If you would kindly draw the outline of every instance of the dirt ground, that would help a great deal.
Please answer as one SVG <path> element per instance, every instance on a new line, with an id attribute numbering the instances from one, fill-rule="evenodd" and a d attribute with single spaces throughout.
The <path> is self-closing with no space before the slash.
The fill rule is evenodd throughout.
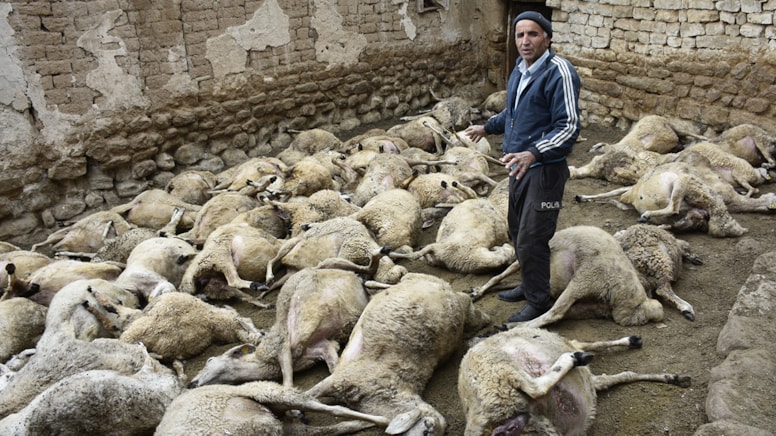
<path id="1" fill-rule="evenodd" d="M 644 343 L 643 349 L 603 352 L 596 355 L 589 368 L 596 374 L 629 371 L 652 373 L 666 372 L 687 374 L 692 377 L 692 387 L 684 389 L 664 384 L 640 383 L 619 386 L 599 394 L 597 416 L 590 430 L 589 435 L 690 435 L 706 421 L 705 406 L 710 370 L 723 360 L 716 352 L 717 337 L 756 257 L 762 253 L 773 249 L 771 245 L 776 239 L 773 214 L 735 214 L 735 218 L 750 231 L 744 237 L 720 239 L 703 234 L 684 234 L 678 236 L 690 242 L 692 248 L 706 262 L 699 266 L 685 264 L 684 274 L 675 285 L 676 293 L 695 307 L 696 321 L 688 321 L 674 308 L 666 306 L 664 321 L 639 327 L 621 327 L 609 319 L 568 320 L 546 327 L 567 337 L 587 341 L 609 339 L 636 334 L 641 335 Z M 623 211 L 611 205 L 574 202 L 574 195 L 604 192 L 618 186 L 601 180 L 583 179 L 568 181 L 558 229 L 579 225 L 596 225 L 612 233 L 636 223 L 636 211 Z M 446 416 L 449 435 L 462 435 L 465 423 L 456 388 L 459 362 L 465 351 L 463 347 L 456 355 L 440 367 L 427 385 L 424 398 Z M 586 140 L 578 143 L 569 159 L 570 165 L 581 165 L 593 158 L 588 149 L 597 142 L 615 142 L 625 134 L 617 129 L 589 125 L 581 134 Z M 409 271 L 432 273 L 449 280 L 456 290 L 465 291 L 484 284 L 490 276 L 453 274 L 445 269 L 430 267 L 421 262 L 407 262 Z M 493 291 L 475 303 L 499 324 L 525 303 L 501 303 Z M 328 374 L 324 364 L 296 376 L 296 383 L 303 389 L 312 385 Z M 193 377 L 209 355 L 220 353 L 230 346 L 211 347 L 205 355 L 185 363 L 187 375 Z M 274 321 L 274 311 L 263 311 L 242 307 L 241 311 L 250 315 L 258 326 L 267 327 Z M 436 229 L 428 229 L 424 235 L 425 242 L 433 241 Z M 361 432 L 366 435 L 383 434 L 376 429 Z M 774 192 L 775 185 L 762 187 L 762 192 Z"/>

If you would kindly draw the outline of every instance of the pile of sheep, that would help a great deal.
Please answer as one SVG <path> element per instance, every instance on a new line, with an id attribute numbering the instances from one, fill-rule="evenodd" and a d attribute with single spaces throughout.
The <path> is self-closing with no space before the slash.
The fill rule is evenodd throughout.
<path id="1" fill-rule="evenodd" d="M 253 158 L 218 174 L 193 169 L 180 172 L 165 188 L 146 191 L 129 203 L 84 217 L 27 250 L 5 243 L 0 248 L 0 404 L 0 434 L 86 433 L 91 434 L 346 434 L 376 426 L 391 434 L 444 434 L 448 429 L 445 417 L 421 396 L 434 371 L 465 345 L 471 347 L 461 363 L 458 388 L 468 435 L 499 429 L 513 435 L 525 429 L 566 434 L 583 433 L 594 417 L 596 392 L 615 384 L 643 380 L 689 386 L 689 378 L 674 374 L 620 374 L 596 377 L 586 367 L 594 351 L 615 346 L 641 347 L 639 337 L 596 343 L 577 343 L 539 328 L 574 313 L 603 314 L 621 325 L 638 325 L 663 320 L 663 299 L 693 321 L 694 307 L 672 292 L 685 260 L 701 262 L 686 243 L 665 229 L 706 229 L 715 236 L 732 236 L 745 232 L 727 213 L 761 200 L 763 210 L 776 208 L 776 197 L 754 197 L 774 163 L 772 141 L 761 147 L 762 167 L 746 169 L 733 154 L 736 144 L 763 144 L 764 133 L 754 128 L 682 148 L 670 123 L 656 118 L 637 124 L 620 143 L 608 146 L 586 167 L 572 168 L 572 177 L 617 177 L 616 183 L 633 183 L 619 200 L 639 209 L 643 220 L 665 225 L 638 224 L 614 236 L 592 225 L 560 230 L 552 240 L 552 291 L 557 303 L 549 313 L 524 325 L 502 325 L 478 306 L 477 299 L 519 268 L 506 228 L 507 180 L 489 142 L 472 143 L 460 131 L 500 106 L 492 101 L 502 93 L 481 103 L 455 97 L 441 100 L 429 111 L 386 130 L 374 129 L 343 141 L 324 129 L 300 131 L 287 149 L 275 157 Z M 418 261 L 463 274 L 500 274 L 470 293 L 455 291 L 448 280 L 411 270 Z M 182 362 L 203 354 L 212 344 L 231 344 L 225 353 L 210 357 L 199 374 L 184 374 Z M 294 382 L 294 375 L 322 362 L 331 374 L 304 391 Z M 274 314 L 274 324 L 262 325 L 231 307 L 239 301 Z M 322 425 L 302 419 L 299 411 L 320 412 L 335 416 Z M 659 185 L 668 178 L 689 191 L 683 198 Z M 421 245 L 421 234 L 436 227 L 435 242 Z M 581 301 L 593 300 L 599 307 L 580 306 Z"/>

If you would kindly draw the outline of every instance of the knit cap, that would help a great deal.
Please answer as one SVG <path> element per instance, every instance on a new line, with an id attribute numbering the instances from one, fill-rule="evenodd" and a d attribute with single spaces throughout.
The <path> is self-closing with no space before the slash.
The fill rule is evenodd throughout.
<path id="1" fill-rule="evenodd" d="M 517 22 L 526 19 L 531 20 L 539 24 L 542 29 L 547 33 L 548 37 L 552 37 L 553 32 L 551 22 L 545 18 L 542 14 L 536 11 L 526 11 L 521 13 L 513 20 L 512 25 L 513 29 L 516 26 Z"/>

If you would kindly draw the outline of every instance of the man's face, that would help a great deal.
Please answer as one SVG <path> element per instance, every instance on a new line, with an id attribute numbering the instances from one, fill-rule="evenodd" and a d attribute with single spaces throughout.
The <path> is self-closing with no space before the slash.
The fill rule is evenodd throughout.
<path id="1" fill-rule="evenodd" d="M 523 19 L 517 22 L 515 30 L 515 41 L 518 52 L 525 61 L 529 67 L 546 52 L 550 44 L 550 37 L 545 37 L 545 33 L 539 24 L 532 20 Z"/>

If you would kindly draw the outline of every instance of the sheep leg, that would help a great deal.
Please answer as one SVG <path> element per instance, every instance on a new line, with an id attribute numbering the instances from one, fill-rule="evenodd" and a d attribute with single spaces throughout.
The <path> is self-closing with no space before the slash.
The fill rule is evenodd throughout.
<path id="1" fill-rule="evenodd" d="M 118 338 L 122 332 L 120 327 L 115 323 L 101 310 L 91 304 L 87 301 L 82 301 L 82 306 L 91 314 L 102 324 L 105 329 L 113 334 L 114 338 Z"/>
<path id="2" fill-rule="evenodd" d="M 649 218 L 670 216 L 678 213 L 687 188 L 683 183 L 678 182 L 674 185 L 669 198 L 668 203 L 663 209 L 650 210 L 644 211 L 638 219 L 639 222 L 647 222 Z"/>
<path id="3" fill-rule="evenodd" d="M 301 237 L 296 237 L 288 240 L 282 244 L 276 256 L 269 261 L 267 267 L 266 278 L 265 283 L 270 284 L 274 279 L 273 268 L 275 263 L 279 262 L 284 257 L 301 241 Z"/>
<path id="4" fill-rule="evenodd" d="M 642 374 L 629 371 L 616 374 L 608 375 L 604 374 L 600 375 L 593 375 L 593 383 L 596 391 L 602 391 L 619 384 L 636 382 L 641 381 L 645 381 L 672 384 L 684 388 L 691 386 L 691 377 L 685 375 L 673 374 Z"/>
<path id="5" fill-rule="evenodd" d="M 694 321 L 695 315 L 694 309 L 692 305 L 676 295 L 670 283 L 666 283 L 655 290 L 656 294 L 674 305 L 682 314 L 686 318 L 691 321 Z"/>
<path id="6" fill-rule="evenodd" d="M 5 267 L 6 272 L 7 276 L 7 285 L 4 293 L 0 297 L 0 301 L 3 301 L 9 299 L 12 293 L 14 285 L 16 281 L 16 274 L 15 276 L 16 269 L 16 265 L 13 263 L 8 263 Z"/>
<path id="7" fill-rule="evenodd" d="M 577 300 L 586 295 L 586 291 L 579 285 L 573 279 L 559 296 L 551 308 L 547 312 L 532 320 L 520 323 L 507 323 L 507 328 L 512 328 L 516 326 L 527 327 L 533 327 L 538 328 L 561 320 Z"/>
<path id="8" fill-rule="evenodd" d="M 437 244 L 433 243 L 427 245 L 421 249 L 417 251 L 410 253 L 406 253 L 392 252 L 388 254 L 391 259 L 404 259 L 415 260 L 419 259 L 428 254 L 433 254 Z"/>
<path id="9" fill-rule="evenodd" d="M 289 388 L 293 387 L 293 361 L 290 342 L 291 341 L 290 336 L 288 331 L 287 331 L 280 351 L 277 356 L 279 365 L 281 370 L 283 386 Z"/>
<path id="10" fill-rule="evenodd" d="M 573 347 L 579 350 L 587 352 L 598 351 L 604 350 L 615 347 L 642 348 L 642 338 L 638 335 L 634 335 L 612 340 L 606 341 L 586 342 L 571 340 L 570 341 Z"/>
<path id="11" fill-rule="evenodd" d="M 584 366 L 592 360 L 593 355 L 588 353 L 580 352 L 562 354 L 545 373 L 540 376 L 535 378 L 519 369 L 523 374 L 519 388 L 532 398 L 536 399 L 545 395 L 572 369 L 577 366 Z"/>
<path id="12" fill-rule="evenodd" d="M 156 233 L 161 237 L 165 237 L 168 235 L 177 235 L 177 228 L 185 212 L 185 209 L 176 207 L 173 210 L 170 221 L 161 229 Z"/>
<path id="13" fill-rule="evenodd" d="M 628 192 L 632 189 L 632 185 L 628 187 L 623 187 L 612 190 L 607 192 L 596 194 L 585 195 L 579 194 L 575 196 L 575 201 L 580 202 L 585 202 L 601 200 L 605 199 L 609 199 L 613 197 L 620 196 Z"/>
<path id="14" fill-rule="evenodd" d="M 516 273 L 520 268 L 520 263 L 516 260 L 511 264 L 501 273 L 493 277 L 480 287 L 479 288 L 475 288 L 470 291 L 470 295 L 473 300 L 476 300 L 482 297 L 486 292 L 492 288 L 497 284 L 507 277 Z"/>

